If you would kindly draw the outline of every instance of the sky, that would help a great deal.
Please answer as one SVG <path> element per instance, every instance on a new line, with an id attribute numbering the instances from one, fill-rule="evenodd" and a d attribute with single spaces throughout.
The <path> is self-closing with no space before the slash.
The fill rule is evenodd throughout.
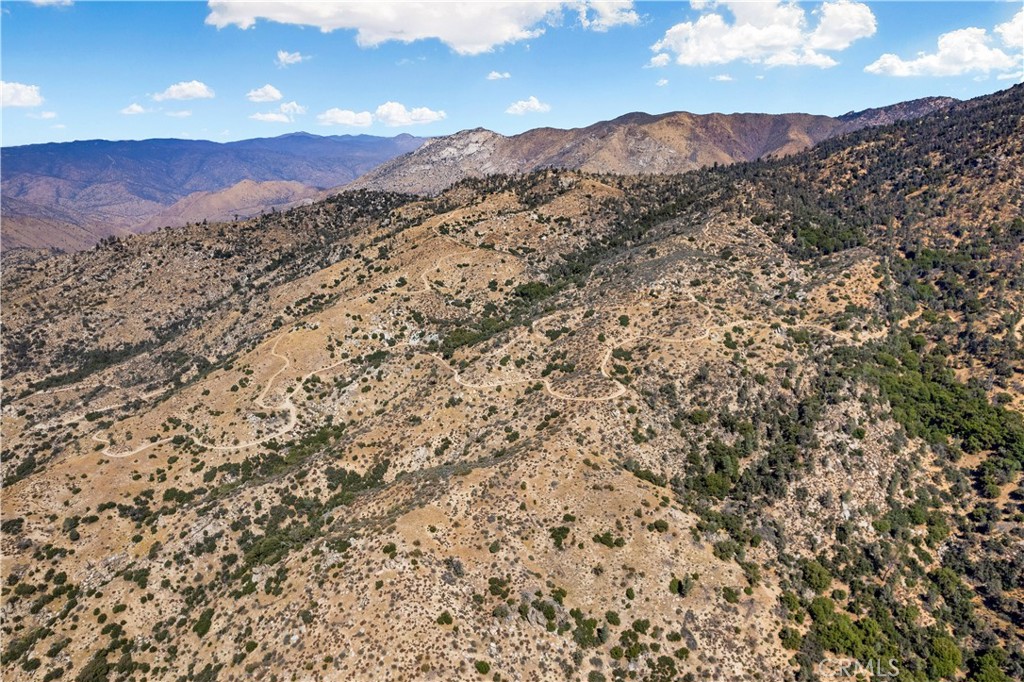
<path id="1" fill-rule="evenodd" d="M 803 112 L 832 115 L 933 95 L 970 98 L 1019 84 L 1024 70 L 1024 4 L 1020 2 L 860 2 L 853 0 L 797 3 L 786 0 L 694 0 L 678 2 L 521 2 L 108 2 L 53 0 L 0 1 L 1 144 L 5 146 L 89 139 L 193 138 L 226 141 L 305 131 L 318 134 L 441 135 L 479 126 L 509 135 L 540 126 L 576 128 L 631 112 Z"/>

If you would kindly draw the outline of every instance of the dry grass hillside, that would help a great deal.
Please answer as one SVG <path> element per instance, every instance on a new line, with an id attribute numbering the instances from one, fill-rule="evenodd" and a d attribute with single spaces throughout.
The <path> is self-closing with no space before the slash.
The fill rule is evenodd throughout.
<path id="1" fill-rule="evenodd" d="M 4 678 L 15 680 L 796 680 L 825 675 L 828 660 L 896 660 L 901 680 L 1011 680 L 1024 671 L 1021 592 L 1024 518 L 1020 268 L 1024 231 L 1017 174 L 975 162 L 999 151 L 1011 165 L 1020 158 L 1020 87 L 940 116 L 860 134 L 791 158 L 680 175 L 622 176 L 555 170 L 465 180 L 434 198 L 354 190 L 308 206 L 228 224 L 193 225 L 102 243 L 88 252 L 13 262 L 4 269 L 2 594 Z M 946 182 L 960 188 L 933 203 L 913 198 Z M 877 171 L 861 177 L 846 171 L 857 158 Z M 962 227 L 954 243 L 940 227 L 944 219 Z"/>

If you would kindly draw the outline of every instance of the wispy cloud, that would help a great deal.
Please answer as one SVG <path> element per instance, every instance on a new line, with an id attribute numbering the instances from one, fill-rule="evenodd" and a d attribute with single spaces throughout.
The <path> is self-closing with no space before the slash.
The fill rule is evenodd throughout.
<path id="1" fill-rule="evenodd" d="M 304 55 L 299 52 L 289 52 L 285 50 L 278 50 L 276 56 L 275 62 L 277 66 L 282 68 L 300 63 L 310 59 L 309 55 Z"/>
<path id="2" fill-rule="evenodd" d="M 280 112 L 258 112 L 260 113 L 255 113 L 249 116 L 250 119 L 262 122 L 268 122 L 289 123 L 292 119 L 285 114 Z"/>
<path id="3" fill-rule="evenodd" d="M 263 122 L 271 122 L 288 123 L 293 122 L 296 116 L 306 114 L 307 108 L 294 101 L 280 104 L 278 111 L 254 113 L 248 118 Z"/>
<path id="4" fill-rule="evenodd" d="M 507 79 L 511 78 L 511 74 L 508 71 L 504 72 L 492 71 L 486 76 L 487 80 L 500 80 Z"/>

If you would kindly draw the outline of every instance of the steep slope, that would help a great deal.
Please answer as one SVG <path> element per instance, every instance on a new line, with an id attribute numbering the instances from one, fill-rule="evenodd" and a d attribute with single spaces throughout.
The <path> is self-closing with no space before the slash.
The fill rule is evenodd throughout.
<path id="1" fill-rule="evenodd" d="M 678 173 L 714 165 L 796 153 L 826 139 L 863 128 L 919 117 L 957 101 L 949 98 L 928 98 L 845 115 L 839 119 L 801 114 L 720 114 L 698 115 L 682 112 L 659 115 L 634 113 L 579 129 L 564 130 L 540 127 L 509 138 L 480 128 L 430 140 L 416 151 L 393 160 L 359 178 L 350 187 L 427 194 L 435 194 L 462 178 L 483 176 L 493 173 L 525 172 L 548 167 L 623 174 L 650 173 Z"/>
<path id="2" fill-rule="evenodd" d="M 216 192 L 234 187 L 242 181 L 299 183 L 310 189 L 292 192 L 306 197 L 315 188 L 327 188 L 348 182 L 379 164 L 418 147 L 424 140 L 408 135 L 387 138 L 361 135 L 324 137 L 302 133 L 221 144 L 212 142 L 181 140 L 107 141 L 99 140 L 2 148 L 0 152 L 3 174 L 0 190 L 4 197 L 3 219 L 18 217 L 19 229 L 4 233 L 1 245 L 4 249 L 27 247 L 85 248 L 106 236 L 119 235 L 161 222 L 150 220 L 160 213 L 173 223 L 181 223 L 167 208 L 191 194 Z M 50 239 L 47 228 L 56 212 L 63 216 Z M 266 208 L 251 204 L 236 213 L 253 213 Z M 235 192 L 247 200 L 254 198 L 251 192 Z M 10 200 L 17 200 L 17 212 L 10 212 Z"/>
<path id="3" fill-rule="evenodd" d="M 320 197 L 320 191 L 297 182 L 277 181 L 256 182 L 251 180 L 245 180 L 220 191 L 192 193 L 161 211 L 137 227 L 134 232 L 147 232 L 164 226 L 177 227 L 192 222 L 227 222 L 242 217 L 250 217 L 265 211 L 283 209 L 300 202 Z"/>
<path id="4" fill-rule="evenodd" d="M 357 190 L 308 206 L 226 225 L 197 225 L 102 243 L 94 250 L 4 268 L 2 575 L 4 679 L 146 679 L 473 680 L 784 680 L 845 677 L 854 664 L 906 680 L 1007 681 L 1022 678 L 1024 393 L 1024 221 L 1019 169 L 1024 161 L 1024 86 L 920 119 L 856 133 L 790 157 L 674 175 L 632 177 L 554 170 L 462 181 L 434 199 Z"/>

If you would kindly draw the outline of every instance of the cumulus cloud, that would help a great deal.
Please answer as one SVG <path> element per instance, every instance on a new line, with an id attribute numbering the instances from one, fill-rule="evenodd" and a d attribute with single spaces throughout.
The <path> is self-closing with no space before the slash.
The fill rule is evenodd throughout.
<path id="1" fill-rule="evenodd" d="M 1004 45 L 1011 50 L 1020 51 L 1024 50 L 1024 9 L 1022 9 L 1008 22 L 996 26 L 994 32 L 999 35 Z"/>
<path id="2" fill-rule="evenodd" d="M 52 111 L 43 111 L 37 114 L 31 113 L 27 116 L 34 119 L 43 120 L 51 120 L 57 118 L 57 113 Z"/>
<path id="3" fill-rule="evenodd" d="M 577 0 L 554 0 L 438 3 L 434 2 L 326 2 L 303 1 L 233 2 L 229 0 L 210 0 L 206 23 L 221 28 L 234 25 L 242 29 L 251 28 L 260 19 L 286 24 L 316 27 L 325 32 L 343 29 L 355 30 L 357 44 L 363 47 L 376 46 L 388 41 L 410 42 L 436 38 L 460 55 L 473 55 L 491 51 L 498 46 L 535 38 L 543 34 L 545 24 L 557 22 L 564 10 L 575 11 L 582 27 L 603 32 L 614 26 L 635 24 L 640 21 L 630 1 L 618 0 L 591 2 Z"/>
<path id="4" fill-rule="evenodd" d="M 174 100 L 205 99 L 213 98 L 215 95 L 214 91 L 204 83 L 196 80 L 180 82 L 170 86 L 165 90 L 152 96 L 155 101 Z"/>
<path id="5" fill-rule="evenodd" d="M 504 72 L 492 71 L 486 76 L 487 80 L 499 80 L 512 78 L 510 72 Z"/>
<path id="6" fill-rule="evenodd" d="M 667 66 L 673 54 L 677 65 L 701 66 L 739 61 L 776 66 L 813 66 L 828 68 L 838 63 L 834 58 L 820 51 L 843 51 L 856 40 L 874 35 L 877 27 L 875 18 L 868 5 L 850 0 L 825 1 L 813 14 L 818 18 L 815 26 L 810 29 L 807 12 L 795 2 L 776 0 L 749 3 L 742 0 L 691 0 L 691 7 L 703 13 L 694 21 L 679 23 L 669 29 L 661 39 L 650 48 L 656 53 L 649 63 L 652 67 Z M 732 15 L 731 22 L 721 9 Z"/>
<path id="7" fill-rule="evenodd" d="M 818 25 L 810 35 L 807 44 L 812 50 L 824 50 L 841 51 L 846 49 L 858 39 L 874 35 L 877 29 L 877 22 L 871 10 L 867 5 L 847 0 L 840 0 L 836 2 L 825 2 L 818 11 L 820 18 Z"/>
<path id="8" fill-rule="evenodd" d="M 445 119 L 447 115 L 444 111 L 435 111 L 425 107 L 419 107 L 409 110 L 401 103 L 390 101 L 377 107 L 373 118 L 389 127 L 394 127 L 433 123 Z"/>
<path id="9" fill-rule="evenodd" d="M 120 110 L 121 115 L 137 115 L 141 114 L 146 113 L 146 109 L 137 103 L 133 103 Z"/>
<path id="10" fill-rule="evenodd" d="M 331 108 L 317 116 L 317 119 L 320 124 L 329 126 L 334 125 L 356 127 L 367 127 L 373 124 L 373 115 L 368 111 L 358 112 L 336 108 Z"/>
<path id="11" fill-rule="evenodd" d="M 5 108 L 8 107 L 32 107 L 41 106 L 44 101 L 40 91 L 40 87 L 36 85 L 28 85 L 20 83 L 0 81 L 0 105 Z"/>
<path id="12" fill-rule="evenodd" d="M 282 68 L 292 65 L 300 63 L 309 59 L 309 56 L 303 55 L 299 52 L 289 52 L 285 50 L 278 50 L 276 55 L 275 64 Z"/>
<path id="13" fill-rule="evenodd" d="M 279 90 L 270 84 L 267 84 L 259 88 L 251 90 L 246 95 L 247 99 L 252 102 L 263 103 L 282 100 L 283 96 Z"/>
<path id="14" fill-rule="evenodd" d="M 407 108 L 403 103 L 389 101 L 378 106 L 374 112 L 364 111 L 359 112 L 338 108 L 332 108 L 316 116 L 319 124 L 329 126 L 333 125 L 357 127 L 367 127 L 378 122 L 390 127 L 398 127 L 427 124 L 443 120 L 447 117 L 446 112 L 440 110 L 436 111 L 426 107 Z"/>
<path id="15" fill-rule="evenodd" d="M 272 122 L 289 123 L 294 121 L 295 116 L 306 114 L 307 108 L 293 101 L 280 104 L 277 111 L 265 112 L 261 112 L 250 115 L 249 118 L 255 120 L 263 122 Z"/>
<path id="16" fill-rule="evenodd" d="M 656 83 L 657 88 L 658 87 L 662 87 L 666 86 L 669 82 L 668 79 L 661 78 Z"/>
<path id="17" fill-rule="evenodd" d="M 968 27 L 940 35 L 937 42 L 937 50 L 933 53 L 919 53 L 916 58 L 906 60 L 895 54 L 889 53 L 884 54 L 863 69 L 868 73 L 899 77 L 926 76 L 956 76 L 971 73 L 1005 72 L 1021 68 L 1021 56 L 1012 57 L 991 44 L 993 39 L 984 28 Z"/>
<path id="18" fill-rule="evenodd" d="M 534 96 L 530 96 L 528 99 L 515 102 L 506 109 L 506 113 L 514 115 L 523 115 L 527 113 L 544 113 L 551 110 L 550 105 L 540 101 Z"/>
<path id="19" fill-rule="evenodd" d="M 731 82 L 735 79 L 731 75 L 727 74 L 719 74 L 721 75 L 716 75 L 710 78 L 712 81 L 721 82 Z"/>

